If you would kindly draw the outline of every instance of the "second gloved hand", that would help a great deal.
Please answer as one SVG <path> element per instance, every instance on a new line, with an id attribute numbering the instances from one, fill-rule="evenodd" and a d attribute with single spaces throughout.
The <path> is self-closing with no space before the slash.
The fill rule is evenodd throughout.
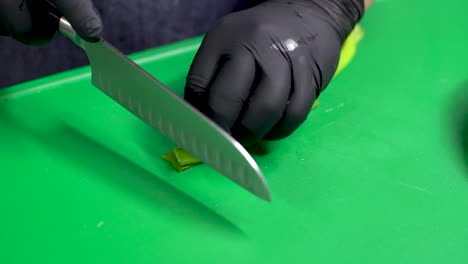
<path id="1" fill-rule="evenodd" d="M 364 8 L 362 0 L 271 0 L 252 8 L 226 16 L 211 30 L 206 35 L 189 71 L 184 98 L 230 133 L 246 147 L 263 139 L 270 140 L 282 139 L 290 135 L 305 121 L 313 103 L 331 80 L 338 64 L 341 45 L 362 15 Z"/>

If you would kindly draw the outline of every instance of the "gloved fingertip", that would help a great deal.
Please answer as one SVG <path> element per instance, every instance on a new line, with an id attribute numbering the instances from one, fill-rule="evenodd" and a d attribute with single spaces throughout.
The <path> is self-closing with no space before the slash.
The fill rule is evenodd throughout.
<path id="1" fill-rule="evenodd" d="M 276 131 L 271 131 L 265 135 L 264 140 L 269 141 L 277 141 L 282 140 L 290 136 L 294 131 L 288 130 L 290 131 L 284 131 L 274 130 Z"/>
<path id="2" fill-rule="evenodd" d="M 85 40 L 91 42 L 97 42 L 102 39 L 102 35 L 103 27 L 101 20 L 97 17 L 91 17 L 93 18 L 89 18 L 82 23 L 78 25 L 75 29 L 76 30 L 78 35 Z"/>
<path id="3" fill-rule="evenodd" d="M 262 141 L 263 136 L 250 130 L 244 126 L 242 125 L 236 125 L 232 130 L 232 135 L 240 144 L 246 148 L 247 148 L 256 144 Z"/>

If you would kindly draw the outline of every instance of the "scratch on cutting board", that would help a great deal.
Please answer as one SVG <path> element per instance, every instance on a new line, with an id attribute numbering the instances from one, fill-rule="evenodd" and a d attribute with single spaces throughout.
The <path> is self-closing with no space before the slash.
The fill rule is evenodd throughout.
<path id="1" fill-rule="evenodd" d="M 326 111 L 326 113 L 334 111 L 335 109 L 342 108 L 344 105 L 344 103 L 340 103 L 337 107 L 329 108 L 324 110 L 325 113 Z"/>
<path id="2" fill-rule="evenodd" d="M 335 124 L 336 122 L 337 121 L 332 121 L 326 124 L 319 128 L 321 128 L 321 129 L 329 127 Z"/>
<path id="3" fill-rule="evenodd" d="M 410 184 L 400 181 L 397 181 L 396 184 L 406 187 L 411 188 L 409 189 L 417 190 L 417 191 L 429 194 L 432 194 L 432 192 L 431 192 L 426 188 Z"/>
<path id="4" fill-rule="evenodd" d="M 97 228 L 101 228 L 104 224 L 104 221 L 99 221 L 96 225 Z"/>
<path id="5" fill-rule="evenodd" d="M 319 127 L 312 132 L 309 136 L 311 136 L 317 134 L 323 129 L 331 126 L 335 124 L 336 122 L 337 121 L 332 121 L 328 123 L 320 127 Z"/>

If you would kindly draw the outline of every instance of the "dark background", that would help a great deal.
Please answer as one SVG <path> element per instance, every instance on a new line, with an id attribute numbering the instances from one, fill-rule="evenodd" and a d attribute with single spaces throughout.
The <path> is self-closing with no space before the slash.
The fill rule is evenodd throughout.
<path id="1" fill-rule="evenodd" d="M 221 17 L 238 9 L 243 1 L 234 0 L 112 0 L 95 0 L 94 2 L 101 15 L 104 25 L 104 38 L 125 53 L 129 53 L 158 46 L 202 34 L 208 30 Z M 84 52 L 62 36 L 58 37 L 48 45 L 39 47 L 31 47 L 23 45 L 7 37 L 0 37 L 0 89 L 22 82 L 87 64 L 88 62 Z"/>

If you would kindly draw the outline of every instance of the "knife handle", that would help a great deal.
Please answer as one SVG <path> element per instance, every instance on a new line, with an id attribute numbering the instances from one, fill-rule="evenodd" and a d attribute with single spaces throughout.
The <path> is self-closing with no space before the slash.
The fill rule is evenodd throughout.
<path id="1" fill-rule="evenodd" d="M 49 15 L 52 19 L 56 21 L 57 25 L 57 31 L 59 32 L 66 37 L 76 44 L 77 46 L 82 47 L 84 41 L 76 32 L 68 21 L 63 16 L 57 9 L 54 4 L 47 0 L 48 1 L 44 1 L 45 6 L 44 7 L 47 11 Z"/>

